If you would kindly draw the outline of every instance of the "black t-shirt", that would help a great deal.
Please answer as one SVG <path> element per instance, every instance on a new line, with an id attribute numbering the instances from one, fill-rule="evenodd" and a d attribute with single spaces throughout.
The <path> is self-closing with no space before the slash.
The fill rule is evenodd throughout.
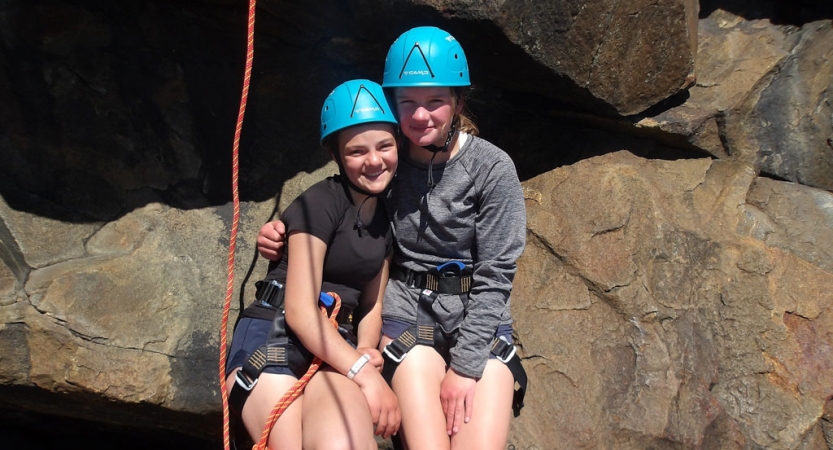
<path id="1" fill-rule="evenodd" d="M 393 252 L 392 234 L 383 201 L 379 200 L 372 221 L 359 227 L 357 223 L 358 205 L 353 205 L 346 188 L 336 175 L 321 181 L 310 187 L 290 204 L 280 217 L 286 228 L 287 235 L 293 231 L 302 231 L 317 237 L 328 244 L 324 264 L 321 292 L 335 292 L 341 297 L 343 307 L 355 309 L 358 305 L 362 290 L 367 283 L 374 278 L 382 266 L 385 257 Z M 287 245 L 280 262 L 270 264 L 266 280 L 274 279 L 282 283 L 286 282 L 287 261 L 292 249 Z M 275 310 L 263 307 L 256 302 L 246 310 L 245 315 L 272 320 Z"/>

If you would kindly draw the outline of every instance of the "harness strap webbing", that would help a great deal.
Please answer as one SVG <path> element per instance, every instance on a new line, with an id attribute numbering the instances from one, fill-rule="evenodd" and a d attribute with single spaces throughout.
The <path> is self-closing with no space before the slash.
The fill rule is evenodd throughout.
<path id="1" fill-rule="evenodd" d="M 499 338 L 494 339 L 491 352 L 497 359 L 506 364 L 518 386 L 513 395 L 513 402 L 512 407 L 514 416 L 518 417 L 523 406 L 528 380 L 527 375 L 519 357 L 516 352 L 514 346 Z M 383 353 L 384 363 L 382 374 L 386 381 L 391 384 L 395 372 L 399 365 L 411 349 L 418 344 L 411 338 L 402 339 L 398 338 L 390 342 Z M 403 335 L 411 333 L 408 329 Z M 413 342 L 409 346 L 408 342 Z"/>
<path id="2" fill-rule="evenodd" d="M 432 305 L 440 293 L 424 289 L 420 295 L 417 310 L 417 323 L 411 326 L 398 337 L 390 342 L 384 349 L 383 354 L 384 362 L 382 374 L 386 381 L 391 384 L 395 372 L 399 365 L 413 347 L 417 345 L 426 345 L 435 348 L 449 365 L 450 359 L 450 349 L 456 341 L 456 331 L 450 335 L 443 332 L 436 323 L 432 311 Z M 500 338 L 495 338 L 492 343 L 490 353 L 507 366 L 519 387 L 514 391 L 512 409 L 515 417 L 519 416 L 521 409 L 524 405 L 524 400 L 527 384 L 527 376 L 514 345 Z"/>
<path id="3" fill-rule="evenodd" d="M 267 368 L 273 366 L 289 367 L 295 376 L 300 378 L 308 368 L 310 359 L 300 354 L 299 350 L 290 341 L 286 328 L 285 316 L 279 312 L 272 324 L 267 342 L 259 347 L 244 363 L 237 373 L 234 384 L 229 394 L 229 405 L 238 416 L 242 413 L 243 407 L 263 371 Z"/>
<path id="4" fill-rule="evenodd" d="M 512 375 L 519 387 L 515 391 L 513 395 L 513 404 L 512 406 L 514 417 L 518 417 L 523 406 L 527 385 L 527 375 L 522 365 L 520 358 L 517 354 L 515 346 L 503 339 L 497 338 L 493 341 L 491 352 L 497 359 L 506 364 Z"/>
<path id="5" fill-rule="evenodd" d="M 456 276 L 443 276 L 438 273 L 430 271 L 421 272 L 395 266 L 391 271 L 390 277 L 394 279 L 402 282 L 411 287 L 432 290 L 442 294 L 461 294 L 471 291 L 472 283 L 472 275 L 469 273 Z"/>

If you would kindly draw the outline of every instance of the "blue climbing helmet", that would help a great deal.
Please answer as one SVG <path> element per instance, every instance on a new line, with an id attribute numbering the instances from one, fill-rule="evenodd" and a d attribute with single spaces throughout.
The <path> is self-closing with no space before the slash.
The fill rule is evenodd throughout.
<path id="1" fill-rule="evenodd" d="M 343 83 L 335 88 L 326 98 L 321 111 L 320 140 L 322 144 L 325 138 L 335 132 L 356 125 L 377 122 L 392 123 L 394 127 L 398 124 L 393 112 L 389 106 L 381 86 L 374 82 L 364 79 L 355 79 Z"/>
<path id="2" fill-rule="evenodd" d="M 439 86 L 446 87 L 460 87 L 471 86 L 467 61 L 463 49 L 457 40 L 447 32 L 436 27 L 424 26 L 410 29 L 404 33 L 391 45 L 386 58 L 382 86 L 386 88 Z"/>

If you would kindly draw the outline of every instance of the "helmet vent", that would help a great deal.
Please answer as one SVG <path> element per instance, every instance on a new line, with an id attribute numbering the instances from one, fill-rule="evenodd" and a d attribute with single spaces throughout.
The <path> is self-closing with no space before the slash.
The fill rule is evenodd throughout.
<path id="1" fill-rule="evenodd" d="M 436 78 L 431 68 L 427 58 L 421 48 L 419 42 L 415 42 L 407 56 L 403 64 L 399 74 L 399 79 L 401 79 L 404 73 L 407 66 L 408 62 L 413 54 L 415 49 L 419 51 L 419 53 L 422 58 L 429 73 L 432 78 Z"/>
<path id="2" fill-rule="evenodd" d="M 381 110 L 382 114 L 386 114 L 385 109 L 373 93 L 363 84 L 361 84 L 358 89 L 354 100 L 350 115 L 350 118 L 352 118 L 355 112 L 357 104 L 358 104 L 360 95 L 361 95 L 362 91 L 366 92 L 379 108 Z"/>

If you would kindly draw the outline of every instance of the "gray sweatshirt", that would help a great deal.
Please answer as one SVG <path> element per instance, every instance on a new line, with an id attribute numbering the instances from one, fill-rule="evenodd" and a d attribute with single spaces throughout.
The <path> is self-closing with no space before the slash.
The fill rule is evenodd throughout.
<path id="1" fill-rule="evenodd" d="M 458 260 L 473 268 L 473 284 L 464 310 L 465 295 L 440 295 L 433 307 L 437 321 L 445 331 L 459 330 L 457 344 L 451 350 L 451 368 L 464 375 L 479 378 L 484 370 L 498 325 L 511 325 L 510 296 L 517 260 L 525 247 L 526 217 L 522 190 L 513 162 L 507 154 L 489 142 L 474 136 L 464 135 L 464 141 L 458 153 L 446 163 L 433 165 L 434 189 L 428 187 L 428 166 L 401 156 L 388 206 L 397 246 L 393 261 L 402 267 L 422 271 L 452 260 Z M 419 289 L 409 288 L 404 283 L 391 279 L 387 286 L 382 316 L 415 323 Z"/>

